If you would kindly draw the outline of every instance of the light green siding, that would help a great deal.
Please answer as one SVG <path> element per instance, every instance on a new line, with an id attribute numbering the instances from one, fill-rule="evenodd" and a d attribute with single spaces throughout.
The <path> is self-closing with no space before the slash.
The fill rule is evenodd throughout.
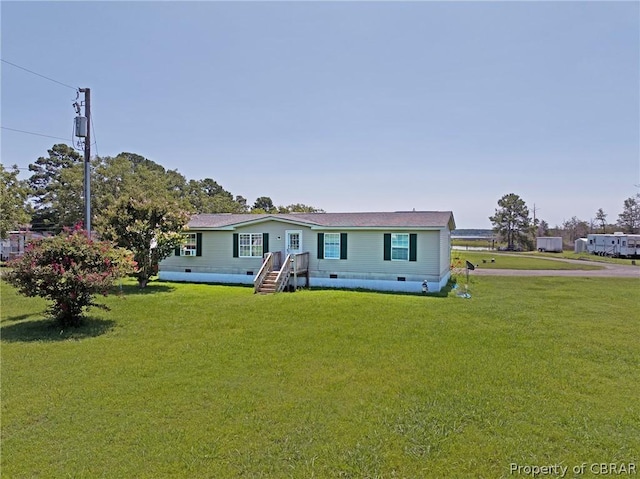
<path id="1" fill-rule="evenodd" d="M 256 275 L 262 263 L 262 258 L 233 258 L 233 233 L 269 233 L 269 245 L 272 252 L 281 251 L 283 261 L 286 256 L 286 230 L 302 231 L 302 252 L 309 252 L 309 272 L 311 277 L 324 277 L 329 278 L 331 274 L 344 279 L 384 279 L 396 281 L 399 276 L 409 281 L 438 280 L 449 271 L 449 231 L 446 229 L 406 231 L 386 230 L 314 229 L 310 227 L 278 221 L 266 221 L 237 227 L 232 230 L 202 231 L 202 256 L 196 257 L 171 256 L 163 261 L 160 267 L 161 271 L 184 273 L 188 268 L 193 273 L 212 273 L 246 275 L 249 271 Z M 417 254 L 416 261 L 385 261 L 383 256 L 384 244 L 384 234 L 396 232 L 416 233 L 417 237 Z M 347 259 L 318 259 L 318 233 L 347 233 Z"/>
<path id="2" fill-rule="evenodd" d="M 447 229 L 440 232 L 440 251 L 439 255 L 440 261 L 440 274 L 443 275 L 449 272 L 451 263 L 451 231 Z"/>
<path id="3" fill-rule="evenodd" d="M 383 256 L 384 248 L 384 231 L 378 230 L 371 231 L 348 231 L 348 241 L 347 260 L 329 259 L 317 259 L 317 255 L 313 254 L 318 248 L 311 249 L 310 269 L 312 276 L 328 276 L 335 273 L 341 278 L 365 278 L 380 279 L 386 277 L 394 280 L 398 277 L 405 277 L 407 281 L 414 280 L 423 280 L 429 277 L 439 277 L 438 262 L 439 245 L 439 231 L 417 231 L 417 261 L 385 261 Z"/>

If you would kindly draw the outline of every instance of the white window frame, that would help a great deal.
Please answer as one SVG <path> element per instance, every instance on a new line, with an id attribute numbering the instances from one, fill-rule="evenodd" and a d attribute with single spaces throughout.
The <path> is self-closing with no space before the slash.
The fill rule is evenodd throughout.
<path id="1" fill-rule="evenodd" d="M 324 233 L 324 259 L 340 259 L 341 245 L 341 233 Z M 337 237 L 337 241 L 328 242 L 331 237 Z M 337 244 L 337 248 L 333 253 L 331 249 L 336 247 Z"/>
<path id="2" fill-rule="evenodd" d="M 239 233 L 238 240 L 238 256 L 241 258 L 262 258 L 263 254 L 263 233 Z M 247 250 L 249 254 L 247 255 Z"/>
<path id="3" fill-rule="evenodd" d="M 302 230 L 286 230 L 286 250 L 287 254 L 292 252 L 299 253 L 303 252 L 302 245 L 303 238 L 302 235 Z M 298 248 L 296 249 L 292 248 L 290 243 L 292 234 L 298 234 Z"/>
<path id="4" fill-rule="evenodd" d="M 183 233 L 183 237 L 185 238 L 185 242 L 182 246 L 181 251 L 181 256 L 185 256 L 194 257 L 197 255 L 197 233 Z"/>
<path id="5" fill-rule="evenodd" d="M 409 233 L 391 233 L 391 261 L 409 261 L 410 253 L 410 237 Z M 406 246 L 397 244 L 400 237 L 406 237 Z M 401 258 L 397 257 L 397 253 L 402 251 L 406 251 L 406 258 Z M 396 243 L 394 246 L 394 242 Z"/>

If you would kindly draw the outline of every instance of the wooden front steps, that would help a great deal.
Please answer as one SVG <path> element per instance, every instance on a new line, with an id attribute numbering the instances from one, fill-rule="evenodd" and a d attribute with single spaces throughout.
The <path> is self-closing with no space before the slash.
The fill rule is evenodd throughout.
<path id="1" fill-rule="evenodd" d="M 277 284 L 276 280 L 279 273 L 279 271 L 275 270 L 277 271 L 272 271 L 267 274 L 264 280 L 257 290 L 257 293 L 266 294 L 275 293 L 277 288 Z"/>
<path id="2" fill-rule="evenodd" d="M 309 259 L 309 252 L 288 255 L 284 262 L 279 262 L 280 252 L 268 252 L 265 256 L 260 270 L 254 279 L 254 293 L 269 294 L 282 291 L 289 286 L 289 280 L 292 275 L 296 278 L 295 285 L 297 288 L 297 277 L 305 276 L 307 288 L 309 284 L 309 273 L 308 269 Z M 280 270 L 275 269 L 276 264 L 281 264 Z"/>

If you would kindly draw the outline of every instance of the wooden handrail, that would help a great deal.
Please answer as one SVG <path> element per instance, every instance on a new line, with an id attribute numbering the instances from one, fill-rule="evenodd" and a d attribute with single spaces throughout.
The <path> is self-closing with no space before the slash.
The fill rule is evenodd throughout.
<path id="1" fill-rule="evenodd" d="M 275 281 L 275 292 L 281 292 L 287 284 L 291 274 L 296 274 L 300 272 L 307 272 L 309 263 L 309 253 L 288 254 L 278 271 Z M 280 256 L 280 252 L 269 252 L 264 257 L 263 263 L 258 273 L 254 279 L 254 292 L 258 293 L 265 279 L 270 272 L 275 271 L 275 266 L 279 260 Z"/>
<path id="2" fill-rule="evenodd" d="M 295 254 L 295 260 L 294 262 L 295 272 L 307 271 L 309 264 L 309 251 L 304 253 Z"/>
<path id="3" fill-rule="evenodd" d="M 288 281 L 291 271 L 291 260 L 292 254 L 288 254 L 276 278 L 276 292 L 281 292 L 284 288 L 285 282 Z"/>
<path id="4" fill-rule="evenodd" d="M 254 278 L 254 292 L 258 292 L 267 274 L 273 270 L 274 257 L 272 252 L 268 252 L 265 256 L 261 267 L 258 273 Z"/>

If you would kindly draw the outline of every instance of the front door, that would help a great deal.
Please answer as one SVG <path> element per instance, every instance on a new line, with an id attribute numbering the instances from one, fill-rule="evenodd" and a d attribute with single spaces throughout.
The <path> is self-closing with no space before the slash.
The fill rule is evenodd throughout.
<path id="1" fill-rule="evenodd" d="M 302 252 L 302 231 L 298 230 L 286 230 L 286 247 L 285 256 L 289 254 L 296 254 Z"/>

